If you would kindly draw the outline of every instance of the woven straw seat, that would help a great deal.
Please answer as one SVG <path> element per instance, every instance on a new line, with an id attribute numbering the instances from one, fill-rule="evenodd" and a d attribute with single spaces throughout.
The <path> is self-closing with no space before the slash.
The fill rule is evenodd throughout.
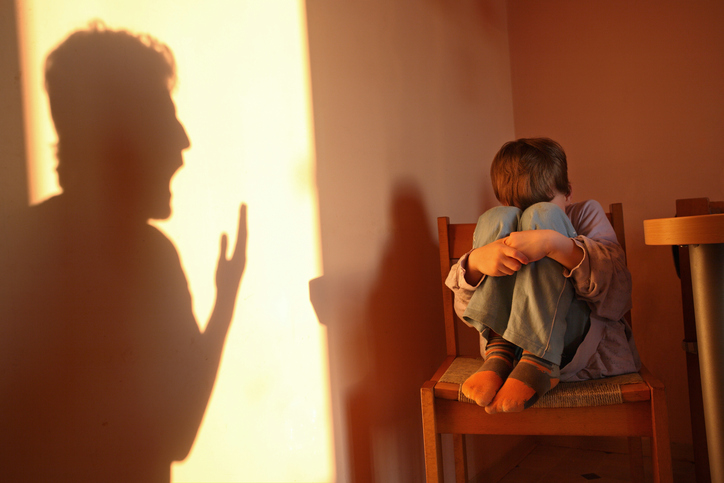
<path id="1" fill-rule="evenodd" d="M 562 408 L 596 406 L 619 404 L 624 403 L 624 392 L 630 398 L 631 390 L 649 391 L 640 373 L 632 373 L 618 376 L 581 382 L 567 383 L 560 383 L 531 407 L 538 408 Z M 463 395 L 461 389 L 462 383 L 482 365 L 483 360 L 478 358 L 460 357 L 454 359 L 446 371 L 440 378 L 435 391 L 436 397 L 447 399 L 454 398 L 458 401 L 475 404 L 475 402 Z M 628 386 L 628 391 L 622 389 Z"/>

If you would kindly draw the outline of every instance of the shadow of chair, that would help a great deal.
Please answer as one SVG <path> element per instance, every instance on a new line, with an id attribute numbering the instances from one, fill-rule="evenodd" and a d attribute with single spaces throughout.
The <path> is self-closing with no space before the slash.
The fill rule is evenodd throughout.
<path id="1" fill-rule="evenodd" d="M 707 483 L 711 481 L 708 450 L 706 438 L 701 380 L 697 343 L 697 339 L 691 274 L 689 256 L 689 246 L 673 246 L 681 287 L 684 330 L 684 340 L 682 346 L 686 353 L 687 373 L 693 444 L 697 483 Z M 724 201 L 712 202 L 707 198 L 676 199 L 676 217 L 704 215 L 718 213 L 724 213 Z"/>
<path id="2" fill-rule="evenodd" d="M 421 396 L 426 473 L 428 483 L 443 482 L 441 439 L 443 433 L 452 435 L 456 483 L 468 481 L 464 434 L 503 435 L 559 435 L 628 437 L 632 481 L 644 481 L 642 437 L 650 438 L 654 482 L 669 482 L 673 481 L 664 386 L 644 366 L 639 373 L 592 381 L 560 384 L 530 408 L 520 413 L 487 414 L 484 409 L 473 403 L 465 402 L 460 389 L 463 381 L 480 366 L 481 360 L 460 356 L 457 330 L 461 324 L 454 311 L 453 294 L 444 284 L 452 265 L 471 248 L 475 224 L 450 224 L 448 217 L 440 217 L 438 221 L 441 279 L 443 294 L 447 357 L 432 378 L 422 385 Z M 625 252 L 625 241 L 622 204 L 611 204 L 608 216 Z"/>

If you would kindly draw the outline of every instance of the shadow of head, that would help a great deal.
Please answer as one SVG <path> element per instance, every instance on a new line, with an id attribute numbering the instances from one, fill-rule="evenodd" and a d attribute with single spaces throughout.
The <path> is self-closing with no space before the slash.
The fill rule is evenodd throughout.
<path id="1" fill-rule="evenodd" d="M 175 83 L 175 61 L 170 49 L 149 36 L 137 36 L 125 31 L 111 30 L 94 21 L 88 29 L 74 32 L 47 56 L 45 71 L 46 87 L 57 136 L 58 179 L 64 193 L 82 202 L 100 207 L 108 217 L 119 211 L 145 219 L 165 219 L 171 214 L 169 185 L 172 177 L 183 164 L 182 151 L 191 146 L 186 132 L 176 116 L 175 107 L 170 95 Z"/>

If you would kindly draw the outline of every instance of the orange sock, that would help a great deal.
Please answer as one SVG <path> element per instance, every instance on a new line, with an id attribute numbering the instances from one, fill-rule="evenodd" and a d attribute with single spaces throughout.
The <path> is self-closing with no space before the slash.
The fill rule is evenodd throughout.
<path id="1" fill-rule="evenodd" d="M 491 414 L 499 412 L 518 412 L 528 408 L 547 392 L 558 384 L 560 371 L 559 366 L 536 356 L 525 350 L 521 359 L 511 373 L 490 404 L 486 406 L 486 412 Z"/>
<path id="2" fill-rule="evenodd" d="M 486 347 L 485 361 L 479 370 L 465 381 L 462 387 L 462 391 L 465 396 L 474 400 L 479 406 L 487 406 L 492 400 L 505 381 L 513 368 L 513 362 L 516 346 L 495 333 L 491 331 L 491 336 Z"/>

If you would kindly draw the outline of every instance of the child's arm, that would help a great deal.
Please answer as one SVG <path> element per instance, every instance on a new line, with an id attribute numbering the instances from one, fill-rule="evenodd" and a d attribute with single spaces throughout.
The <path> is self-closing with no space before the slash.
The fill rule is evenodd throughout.
<path id="1" fill-rule="evenodd" d="M 459 262 L 452 266 L 445 283 L 448 288 L 454 292 L 454 309 L 459 318 L 466 324 L 472 327 L 474 327 L 463 317 L 472 296 L 476 289 L 476 284 L 472 285 L 467 282 L 467 273 L 469 269 L 468 259 L 471 252 L 468 252 L 460 258 Z"/>
<path id="2" fill-rule="evenodd" d="M 626 260 L 624 252 L 620 245 L 603 209 L 598 202 L 590 200 L 585 202 L 575 204 L 569 214 L 578 235 L 574 240 L 585 252 L 585 257 L 581 264 L 565 275 L 572 281 L 578 297 L 594 307 L 597 315 L 610 320 L 620 320 L 631 307 L 631 277 L 626 265 Z"/>
<path id="3" fill-rule="evenodd" d="M 573 239 L 566 236 L 553 230 L 530 230 L 526 231 L 514 232 L 504 239 L 505 244 L 525 254 L 530 262 L 535 261 L 548 257 L 558 262 L 570 271 L 579 265 L 584 257 L 584 250 L 576 244 Z"/>
<path id="4" fill-rule="evenodd" d="M 472 251 L 468 259 L 468 266 L 465 278 L 469 284 L 476 285 L 483 275 L 496 276 L 510 275 L 519 270 L 523 265 L 547 257 L 554 259 L 570 271 L 579 265 L 584 256 L 583 250 L 571 239 L 553 230 L 531 230 L 511 233 L 508 237 L 498 240 Z"/>

